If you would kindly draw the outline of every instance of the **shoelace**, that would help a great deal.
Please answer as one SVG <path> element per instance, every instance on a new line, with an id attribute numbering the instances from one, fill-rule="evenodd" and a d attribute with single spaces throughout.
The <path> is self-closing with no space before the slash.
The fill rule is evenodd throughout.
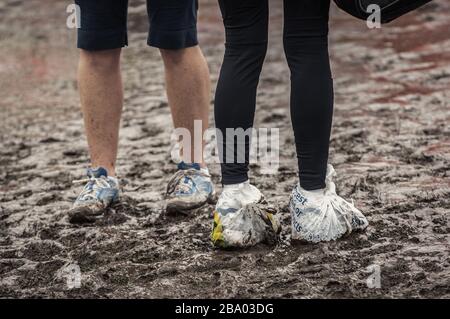
<path id="1" fill-rule="evenodd" d="M 93 177 L 92 177 L 84 179 L 71 181 L 73 184 L 77 184 L 88 183 L 88 186 L 85 187 L 82 192 L 81 192 L 79 197 L 85 199 L 96 199 L 95 194 L 95 189 L 98 188 L 110 188 L 111 186 L 108 182 L 108 180 L 103 176 L 99 178 Z"/>
<path id="2" fill-rule="evenodd" d="M 181 179 L 179 183 L 175 188 L 176 192 L 187 193 L 189 192 L 194 185 L 192 184 L 194 184 L 192 180 L 193 179 L 188 179 L 188 181 L 181 182 Z"/>
<path id="3" fill-rule="evenodd" d="M 176 190 L 180 190 L 184 192 L 188 192 L 191 188 L 186 184 L 181 182 L 182 179 L 188 177 L 193 183 L 192 176 L 199 176 L 210 177 L 210 175 L 198 170 L 193 169 L 189 169 L 187 170 L 180 170 L 175 173 L 171 178 L 168 183 L 166 194 L 167 195 L 174 193 Z"/>

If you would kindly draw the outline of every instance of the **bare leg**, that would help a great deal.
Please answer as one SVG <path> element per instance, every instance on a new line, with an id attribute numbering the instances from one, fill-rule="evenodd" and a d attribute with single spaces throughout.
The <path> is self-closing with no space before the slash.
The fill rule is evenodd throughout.
<path id="1" fill-rule="evenodd" d="M 118 138 L 121 114 L 123 103 L 123 93 L 120 66 L 121 49 L 98 51 L 89 51 L 81 50 L 78 76 L 82 110 L 91 159 L 91 163 L 93 167 L 104 167 L 110 176 L 116 176 L 115 167 L 118 145 Z"/>
<path id="2" fill-rule="evenodd" d="M 189 160 L 194 161 L 196 152 L 203 154 L 203 144 L 199 145 L 194 145 L 194 120 L 202 120 L 202 137 L 204 131 L 208 128 L 209 122 L 210 84 L 209 71 L 207 63 L 199 47 L 194 47 L 177 50 L 161 50 L 161 54 L 165 65 L 166 77 L 167 94 L 175 128 L 187 128 L 191 133 L 191 154 L 186 154 Z M 202 156 L 199 165 L 206 166 Z"/>

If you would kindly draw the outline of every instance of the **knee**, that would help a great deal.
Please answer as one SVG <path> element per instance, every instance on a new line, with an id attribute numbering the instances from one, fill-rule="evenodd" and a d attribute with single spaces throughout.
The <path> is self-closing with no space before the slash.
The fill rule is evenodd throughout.
<path id="1" fill-rule="evenodd" d="M 260 62 L 263 62 L 266 56 L 268 48 L 268 45 L 267 40 L 266 42 L 262 42 L 251 46 L 249 48 L 250 50 L 249 54 L 251 54 L 255 56 Z"/>
<path id="2" fill-rule="evenodd" d="M 192 47 L 179 49 L 160 49 L 160 52 L 163 60 L 166 66 L 176 66 L 182 64 L 187 61 L 191 59 L 193 56 L 197 55 L 201 55 L 201 52 L 198 46 L 197 46 Z"/>
<path id="3" fill-rule="evenodd" d="M 109 72 L 119 69 L 120 63 L 121 49 L 113 49 L 115 50 L 93 51 L 81 50 L 80 55 L 80 60 L 81 64 L 92 70 L 100 72 Z"/>
<path id="4" fill-rule="evenodd" d="M 263 64 L 268 50 L 268 45 L 267 41 L 261 41 L 261 42 L 242 45 L 242 44 L 237 45 L 229 44 L 226 45 L 225 58 L 227 60 L 231 59 L 232 60 L 241 61 L 243 60 L 250 64 L 255 65 L 253 64 L 262 65 Z"/>
<path id="5" fill-rule="evenodd" d="M 284 41 L 284 50 L 288 63 L 291 68 L 296 67 L 296 68 L 301 67 L 305 69 L 316 68 L 318 64 L 327 67 L 329 58 L 328 43 L 328 37 L 325 35 L 319 35 L 321 36 L 307 37 L 285 38 Z"/>
<path id="6" fill-rule="evenodd" d="M 328 50 L 328 26 L 325 22 L 319 23 L 309 29 L 301 28 L 287 28 L 283 37 L 284 48 L 288 58 L 295 57 L 299 55 L 308 56 L 312 57 L 326 53 Z"/>

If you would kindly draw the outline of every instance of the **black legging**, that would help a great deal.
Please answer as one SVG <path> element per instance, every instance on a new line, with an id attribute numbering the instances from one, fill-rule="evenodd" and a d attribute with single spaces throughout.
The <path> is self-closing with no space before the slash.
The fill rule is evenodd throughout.
<path id="1" fill-rule="evenodd" d="M 333 89 L 328 50 L 328 21 L 330 0 L 284 0 L 284 47 L 291 74 L 291 115 L 295 136 L 301 186 L 308 190 L 324 188 L 333 110 Z M 268 38 L 268 0 L 219 0 L 226 32 L 226 50 L 215 97 L 215 116 L 216 126 L 224 134 L 222 161 L 222 184 L 232 184 L 244 182 L 248 179 L 249 141 L 245 142 L 245 163 L 226 163 L 227 153 L 234 152 L 235 158 L 238 146 L 235 140 L 226 140 L 226 128 L 241 128 L 245 130 L 252 127 L 254 118 L 257 88 L 260 74 L 266 53 Z"/>

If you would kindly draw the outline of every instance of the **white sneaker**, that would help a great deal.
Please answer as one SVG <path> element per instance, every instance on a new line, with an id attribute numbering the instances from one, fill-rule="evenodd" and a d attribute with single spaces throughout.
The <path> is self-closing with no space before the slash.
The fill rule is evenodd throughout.
<path id="1" fill-rule="evenodd" d="M 217 203 L 214 215 L 214 223 L 211 238 L 214 246 L 223 248 L 240 247 L 249 247 L 257 244 L 263 242 L 273 243 L 282 229 L 277 217 L 274 216 L 277 210 L 269 207 L 260 191 L 254 186 L 246 182 L 240 184 L 230 185 L 226 185 Z"/>
<path id="2" fill-rule="evenodd" d="M 325 189 L 314 191 L 309 191 L 302 189 L 298 184 L 294 189 L 291 195 L 289 207 L 292 219 L 292 239 L 315 243 L 323 241 L 328 241 L 335 240 L 354 231 L 367 229 L 368 222 L 364 215 L 351 203 L 348 202 L 336 194 L 335 184 L 332 180 L 336 174 L 334 169 L 330 164 L 328 166 Z"/>

